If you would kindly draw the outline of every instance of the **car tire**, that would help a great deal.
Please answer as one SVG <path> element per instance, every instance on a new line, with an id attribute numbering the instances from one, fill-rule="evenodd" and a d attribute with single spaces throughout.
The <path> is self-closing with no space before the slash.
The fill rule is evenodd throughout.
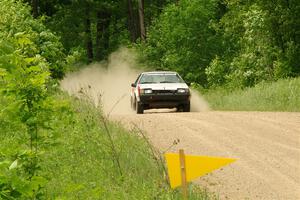
<path id="1" fill-rule="evenodd" d="M 176 107 L 176 112 L 182 112 L 183 110 L 183 106 L 180 106 Z"/>
<path id="2" fill-rule="evenodd" d="M 143 114 L 144 110 L 143 104 L 142 104 L 138 102 L 134 103 L 136 104 L 136 113 L 139 114 Z"/>
<path id="3" fill-rule="evenodd" d="M 183 105 L 183 112 L 190 112 L 190 102 L 188 102 L 188 103 Z"/>

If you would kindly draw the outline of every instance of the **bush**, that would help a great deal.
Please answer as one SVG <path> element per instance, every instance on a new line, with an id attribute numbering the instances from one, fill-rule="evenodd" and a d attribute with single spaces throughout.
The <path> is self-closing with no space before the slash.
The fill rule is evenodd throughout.
<path id="1" fill-rule="evenodd" d="M 20 1 L 6 0 L 1 0 L 0 15 L 1 15 L 0 22 L 0 41 L 9 41 L 20 54 L 24 56 L 29 58 L 37 56 L 41 56 L 47 64 L 53 78 L 58 79 L 63 78 L 65 70 L 65 62 L 64 60 L 65 56 L 63 47 L 58 38 L 44 26 L 41 19 L 36 20 L 31 16 L 29 7 L 25 5 Z"/>

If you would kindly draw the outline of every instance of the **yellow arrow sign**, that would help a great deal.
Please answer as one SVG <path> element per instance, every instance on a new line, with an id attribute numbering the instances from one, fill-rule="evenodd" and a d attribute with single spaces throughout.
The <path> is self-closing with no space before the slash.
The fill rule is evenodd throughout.
<path id="1" fill-rule="evenodd" d="M 185 159 L 185 165 L 186 181 L 188 182 L 196 178 L 204 175 L 210 172 L 235 161 L 237 159 L 227 158 L 214 157 L 202 156 L 188 155 L 184 155 Z M 173 153 L 166 153 L 165 156 L 168 168 L 168 171 L 170 182 L 171 187 L 174 188 L 180 186 L 182 181 L 181 176 L 181 172 L 180 159 L 179 154 Z"/>

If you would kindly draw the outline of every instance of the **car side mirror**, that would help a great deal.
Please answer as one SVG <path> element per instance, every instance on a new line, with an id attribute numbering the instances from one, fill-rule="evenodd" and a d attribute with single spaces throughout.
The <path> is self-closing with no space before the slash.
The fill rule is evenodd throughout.
<path id="1" fill-rule="evenodd" d="M 136 87 L 136 85 L 137 84 L 133 83 L 132 82 L 131 87 Z"/>
<path id="2" fill-rule="evenodd" d="M 189 86 L 191 86 L 191 83 L 189 82 L 185 83 Z"/>

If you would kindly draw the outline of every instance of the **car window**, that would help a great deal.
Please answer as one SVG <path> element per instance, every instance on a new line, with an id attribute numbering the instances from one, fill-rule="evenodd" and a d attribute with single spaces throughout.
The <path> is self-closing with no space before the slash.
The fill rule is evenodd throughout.
<path id="1" fill-rule="evenodd" d="M 143 74 L 140 80 L 140 84 L 144 84 L 159 83 L 184 83 L 184 81 L 180 78 L 178 74 L 169 74 L 165 73 L 167 74 Z"/>

